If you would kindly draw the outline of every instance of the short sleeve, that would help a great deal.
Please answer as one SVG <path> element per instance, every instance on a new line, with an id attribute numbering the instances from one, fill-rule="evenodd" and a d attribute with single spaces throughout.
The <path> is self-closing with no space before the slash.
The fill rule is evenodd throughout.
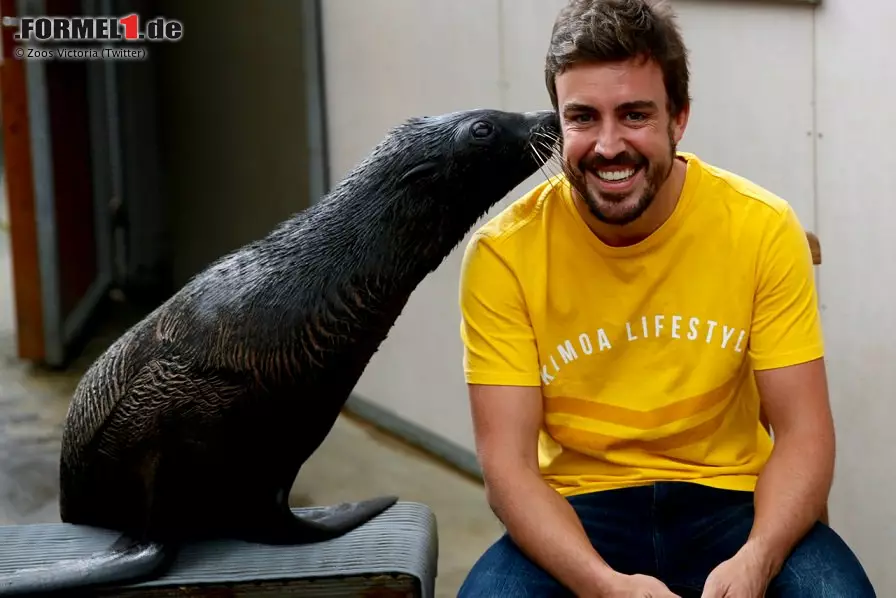
<path id="1" fill-rule="evenodd" d="M 754 369 L 759 370 L 791 366 L 824 356 L 824 345 L 811 252 L 806 233 L 792 207 L 788 205 L 782 213 L 773 220 L 764 238 L 759 257 L 749 350 Z"/>
<path id="2" fill-rule="evenodd" d="M 519 282 L 513 270 L 495 249 L 494 240 L 477 232 L 466 247 L 461 267 L 460 286 L 461 336 L 464 346 L 464 371 L 467 384 L 537 386 L 541 384 L 535 338 Z"/>

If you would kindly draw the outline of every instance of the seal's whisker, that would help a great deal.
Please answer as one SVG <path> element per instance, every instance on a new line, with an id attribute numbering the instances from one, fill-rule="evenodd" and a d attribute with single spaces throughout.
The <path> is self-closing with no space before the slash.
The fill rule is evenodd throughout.
<path id="1" fill-rule="evenodd" d="M 556 174 L 562 173 L 564 169 L 563 166 L 562 158 L 556 155 L 554 155 L 551 160 L 548 161 L 547 166 L 553 170 Z"/>
<path id="2" fill-rule="evenodd" d="M 547 162 L 550 156 L 545 156 L 545 154 L 540 151 L 538 146 L 530 139 L 527 143 L 529 148 L 532 152 L 537 160 L 541 163 Z"/>
<path id="3" fill-rule="evenodd" d="M 546 141 L 548 145 L 553 146 L 559 146 L 560 140 L 559 135 L 554 134 L 539 130 L 540 131 L 536 131 L 536 137 L 540 140 Z"/>
<path id="4" fill-rule="evenodd" d="M 544 175 L 543 165 L 548 159 L 540 152 L 538 147 L 531 141 L 533 140 L 528 140 L 527 143 L 529 149 L 532 153 L 536 160 L 539 164 L 539 169 Z"/>
<path id="5" fill-rule="evenodd" d="M 556 137 L 550 136 L 539 132 L 539 134 L 535 136 L 534 141 L 538 143 L 542 147 L 548 150 L 552 154 L 558 153 L 560 150 L 560 139 Z"/>
<path id="6" fill-rule="evenodd" d="M 545 138 L 540 137 L 535 140 L 540 146 L 547 150 L 550 154 L 554 155 L 559 154 L 561 149 L 559 139 L 545 137 Z"/>
<path id="7" fill-rule="evenodd" d="M 547 158 L 544 158 L 542 153 L 537 145 L 529 141 L 529 147 L 538 158 L 540 163 L 539 170 L 545 177 L 552 191 L 555 189 L 555 180 L 557 173 L 552 170 L 549 166 L 552 158 L 556 158 L 556 154 L 548 148 L 548 153 Z M 539 141 L 539 145 L 543 145 L 543 143 Z"/>
<path id="8" fill-rule="evenodd" d="M 545 165 L 549 162 L 551 155 L 549 154 L 546 156 L 540 151 L 538 146 L 529 139 L 528 146 L 535 155 L 540 164 L 539 170 L 545 177 L 549 184 L 553 187 L 552 177 L 549 169 L 545 170 Z"/>
<path id="9" fill-rule="evenodd" d="M 560 140 L 558 137 L 546 134 L 538 131 L 535 137 L 539 140 L 547 143 L 547 144 L 552 146 L 559 145 Z"/>
<path id="10" fill-rule="evenodd" d="M 556 138 L 559 137 L 559 133 L 556 131 L 545 130 L 544 128 L 536 130 L 536 133 L 542 136 L 548 137 L 552 137 Z"/>
<path id="11" fill-rule="evenodd" d="M 555 146 L 551 146 L 547 144 L 540 140 L 534 142 L 544 153 L 547 157 L 547 161 L 558 156 L 558 148 Z"/>
<path id="12" fill-rule="evenodd" d="M 534 145 L 538 145 L 542 151 L 546 153 L 548 157 L 544 161 L 541 168 L 543 172 L 546 168 L 552 175 L 547 178 L 552 178 L 563 172 L 561 160 L 559 153 L 559 148 L 557 144 L 551 145 L 542 139 L 537 139 Z"/>

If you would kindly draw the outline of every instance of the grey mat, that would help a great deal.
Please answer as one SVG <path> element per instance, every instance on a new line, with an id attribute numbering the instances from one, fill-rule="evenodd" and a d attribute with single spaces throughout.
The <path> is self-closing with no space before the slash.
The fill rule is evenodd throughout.
<path id="1" fill-rule="evenodd" d="M 363 526 L 339 538 L 322 543 L 297 546 L 272 546 L 233 541 L 202 542 L 184 547 L 167 574 L 159 578 L 127 586 L 127 590 L 146 590 L 133 595 L 168 595 L 147 590 L 184 586 L 236 586 L 268 581 L 276 583 L 313 582 L 315 595 L 338 596 L 354 595 L 373 583 L 386 591 L 390 588 L 398 589 L 390 578 L 410 578 L 417 581 L 415 594 L 428 597 L 433 596 L 438 554 L 438 535 L 434 513 L 424 503 L 400 502 Z M 44 523 L 40 524 L 0 526 L 0 573 L 8 573 L 20 568 L 85 556 L 104 549 L 119 536 L 114 532 L 72 525 Z M 316 511 L 315 507 L 292 509 L 298 513 Z M 301 596 L 313 595 L 305 583 Z M 256 595 L 264 595 L 269 592 L 254 586 Z M 287 591 L 281 588 L 278 595 L 287 595 Z M 124 595 L 121 588 L 114 595 Z"/>

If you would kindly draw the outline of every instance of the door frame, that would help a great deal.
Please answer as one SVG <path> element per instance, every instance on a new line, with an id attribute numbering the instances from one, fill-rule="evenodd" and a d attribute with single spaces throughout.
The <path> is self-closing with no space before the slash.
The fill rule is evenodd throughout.
<path id="1" fill-rule="evenodd" d="M 308 140 L 309 205 L 317 204 L 330 189 L 331 185 L 326 101 L 323 28 L 323 8 L 321 0 L 303 0 L 303 31 L 304 48 L 303 52 L 305 75 L 307 131 Z"/>
<path id="2" fill-rule="evenodd" d="M 39 257 L 37 229 L 24 223 L 36 220 L 32 149 L 34 141 L 28 130 L 29 114 L 25 65 L 24 61 L 13 58 L 13 28 L 1 27 L 0 32 L 2 43 L 2 60 L 0 64 L 0 80 L 2 103 L 5 183 L 7 195 L 10 241 L 12 282 L 19 358 L 42 361 L 45 351 L 42 290 L 39 272 Z M 20 11 L 16 0 L 0 0 L 3 17 L 18 15 Z"/>
<path id="3" fill-rule="evenodd" d="M 28 110 L 28 134 L 30 138 L 31 167 L 37 246 L 37 274 L 40 282 L 41 300 L 41 316 L 43 332 L 43 361 L 50 365 L 58 365 L 64 358 L 64 347 L 60 289 L 58 273 L 59 269 L 54 198 L 55 190 L 48 105 L 44 62 L 40 60 L 23 60 L 25 87 L 25 100 Z M 46 13 L 44 0 L 17 0 L 17 15 Z"/>
<path id="4" fill-rule="evenodd" d="M 63 367 L 71 356 L 71 349 L 106 296 L 112 281 L 112 262 L 110 196 L 121 177 L 118 136 L 114 108 L 117 98 L 115 94 L 114 61 L 89 62 L 87 78 L 89 135 L 90 147 L 82 149 L 102 158 L 92 160 L 92 201 L 95 230 L 93 240 L 96 251 L 96 276 L 69 314 L 63 314 L 58 236 L 59 224 L 56 220 L 56 182 L 54 176 L 53 145 L 45 61 L 12 59 L 11 47 L 3 47 L 3 109 L 13 108 L 14 114 L 4 116 L 6 161 L 14 166 L 6 169 L 12 243 L 14 286 L 19 357 L 53 367 Z M 47 14 L 46 0 L 3 0 L 3 15 Z M 82 0 L 82 8 L 92 13 L 101 1 L 105 11 L 110 8 L 109 0 Z M 3 28 L 3 46 L 14 45 L 10 28 Z"/>

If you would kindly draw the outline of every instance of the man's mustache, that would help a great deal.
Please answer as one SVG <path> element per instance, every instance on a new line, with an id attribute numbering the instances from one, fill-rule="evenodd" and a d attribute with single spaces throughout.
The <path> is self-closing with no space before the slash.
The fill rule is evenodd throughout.
<path id="1" fill-rule="evenodd" d="M 578 167 L 581 172 L 592 171 L 605 167 L 612 166 L 618 166 L 623 167 L 628 166 L 636 168 L 641 166 L 647 163 L 646 157 L 636 152 L 625 151 L 618 154 L 612 158 L 608 158 L 596 153 L 585 156 L 578 164 Z"/>

